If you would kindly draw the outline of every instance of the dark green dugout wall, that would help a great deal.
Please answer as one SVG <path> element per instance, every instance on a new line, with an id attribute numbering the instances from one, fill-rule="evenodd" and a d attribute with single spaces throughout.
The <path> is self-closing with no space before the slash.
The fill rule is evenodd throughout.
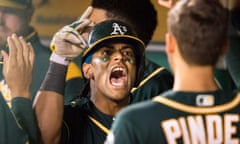
<path id="1" fill-rule="evenodd" d="M 217 69 L 215 72 L 215 74 L 216 78 L 222 87 L 223 89 L 227 90 L 231 90 L 233 88 L 233 84 L 230 76 L 229 75 L 227 70 L 225 69 Z M 170 70 L 170 69 L 165 52 L 161 51 L 154 51 L 148 50 L 146 53 L 146 57 L 150 60 L 151 60 L 160 65 L 165 67 L 166 68 Z"/>

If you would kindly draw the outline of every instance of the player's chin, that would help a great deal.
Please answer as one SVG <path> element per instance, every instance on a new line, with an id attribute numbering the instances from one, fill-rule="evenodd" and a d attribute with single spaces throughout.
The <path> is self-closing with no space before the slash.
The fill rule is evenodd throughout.
<path id="1" fill-rule="evenodd" d="M 110 98 L 112 100 L 116 102 L 120 102 L 128 100 L 127 101 L 129 100 L 129 95 L 130 97 L 129 93 L 131 92 L 127 91 L 119 91 L 117 92 L 112 92 Z"/>

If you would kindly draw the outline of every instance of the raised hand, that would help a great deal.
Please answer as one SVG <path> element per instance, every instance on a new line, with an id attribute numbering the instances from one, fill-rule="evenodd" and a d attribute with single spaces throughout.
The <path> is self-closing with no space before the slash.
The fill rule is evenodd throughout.
<path id="1" fill-rule="evenodd" d="M 76 21 L 69 25 L 64 26 L 64 27 L 57 32 L 54 36 L 51 42 L 51 46 L 50 46 L 54 53 L 60 56 L 70 60 L 74 58 L 79 55 L 82 51 L 83 49 L 87 47 L 87 41 L 89 33 L 93 24 L 88 18 L 89 17 L 91 13 L 93 8 L 92 7 L 88 7 L 80 18 Z"/>
<path id="2" fill-rule="evenodd" d="M 9 56 L 5 51 L 1 51 L 2 57 L 3 55 L 3 74 L 7 84 L 10 90 L 12 98 L 19 97 L 31 98 L 30 89 L 32 81 L 32 77 L 34 62 L 35 56 L 34 51 L 30 43 L 26 43 L 26 41 L 22 38 L 24 37 L 17 37 L 16 34 L 12 34 L 14 35 L 8 37 L 7 41 L 9 46 Z"/>

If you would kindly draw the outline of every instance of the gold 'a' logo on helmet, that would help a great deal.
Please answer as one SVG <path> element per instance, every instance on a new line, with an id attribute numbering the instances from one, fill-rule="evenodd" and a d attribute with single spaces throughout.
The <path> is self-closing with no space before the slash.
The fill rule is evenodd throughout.
<path id="1" fill-rule="evenodd" d="M 112 25 L 113 29 L 113 33 L 112 31 L 111 35 L 119 34 L 124 35 L 127 31 L 127 27 L 126 26 L 122 26 L 117 23 L 113 23 Z"/>

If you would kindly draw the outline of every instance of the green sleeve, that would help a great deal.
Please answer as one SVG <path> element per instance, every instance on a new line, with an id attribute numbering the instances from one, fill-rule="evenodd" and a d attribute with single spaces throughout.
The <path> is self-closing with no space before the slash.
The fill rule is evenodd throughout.
<path id="1" fill-rule="evenodd" d="M 28 134 L 30 143 L 32 144 L 36 144 L 40 143 L 40 134 L 37 123 L 36 119 L 35 114 L 32 107 L 32 101 L 29 99 L 24 98 L 20 97 L 18 97 L 13 99 L 12 100 L 12 111 L 15 116 L 15 117 L 20 125 L 23 129 Z"/>

